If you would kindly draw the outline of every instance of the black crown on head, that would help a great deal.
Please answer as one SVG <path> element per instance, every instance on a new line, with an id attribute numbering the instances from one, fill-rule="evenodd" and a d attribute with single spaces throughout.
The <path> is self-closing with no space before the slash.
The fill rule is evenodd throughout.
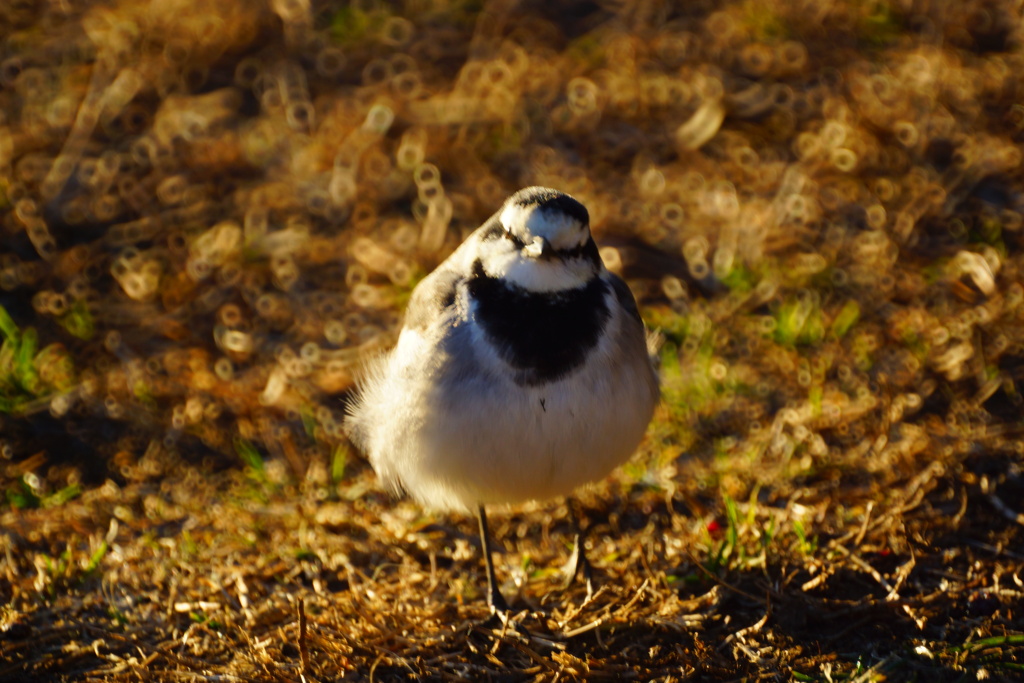
<path id="1" fill-rule="evenodd" d="M 569 216 L 578 221 L 582 225 L 589 226 L 589 213 L 584 205 L 572 197 L 562 192 L 550 188 L 538 187 L 530 187 L 516 193 L 510 200 L 512 204 L 525 207 L 535 205 L 546 211 L 557 211 Z"/>

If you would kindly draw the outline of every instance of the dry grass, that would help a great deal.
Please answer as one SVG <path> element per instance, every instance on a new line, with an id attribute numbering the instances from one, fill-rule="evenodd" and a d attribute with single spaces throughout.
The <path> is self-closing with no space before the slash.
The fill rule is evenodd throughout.
<path id="1" fill-rule="evenodd" d="M 962 680 L 1011 680 L 1019 674 L 1022 651 L 1020 524 L 1009 520 L 983 482 L 997 480 L 1002 462 L 978 457 L 900 464 L 917 474 L 868 480 L 831 470 L 820 482 L 758 492 L 747 502 L 720 503 L 691 483 L 667 488 L 617 480 L 583 497 L 595 536 L 590 550 L 599 571 L 599 589 L 589 602 L 582 587 L 563 593 L 556 588 L 568 531 L 564 510 L 548 505 L 496 517 L 496 530 L 505 541 L 498 566 L 529 635 L 489 629 L 480 589 L 483 579 L 472 519 L 439 520 L 373 492 L 372 472 L 360 471 L 330 500 L 322 487 L 278 485 L 239 472 L 198 477 L 194 470 L 164 473 L 150 482 L 95 490 L 59 508 L 5 513 L 3 520 L 9 598 L 5 609 L 2 678 L 85 680 L 384 680 L 466 678 L 477 680 L 629 679 Z M 1006 499 L 1019 500 L 1020 483 L 999 490 Z M 683 469 L 675 480 L 694 482 L 702 473 Z"/>
<path id="2" fill-rule="evenodd" d="M 668 680 L 929 681 L 1018 680 L 1024 675 L 1024 393 L 1024 199 L 1021 166 L 1024 77 L 1020 8 L 1010 1 L 738 3 L 437 2 L 8 2 L 0 10 L 0 479 L 7 505 L 0 515 L 0 680 Z M 392 342 L 411 287 L 512 191 L 528 184 L 552 184 L 587 203 L 604 258 L 636 291 L 645 320 L 663 331 L 663 402 L 635 460 L 584 494 L 599 591 L 557 590 L 568 541 L 565 508 L 550 502 L 492 514 L 503 590 L 520 612 L 518 632 L 488 626 L 474 520 L 428 516 L 409 502 L 390 500 L 340 436 L 342 400 L 364 355 Z"/>

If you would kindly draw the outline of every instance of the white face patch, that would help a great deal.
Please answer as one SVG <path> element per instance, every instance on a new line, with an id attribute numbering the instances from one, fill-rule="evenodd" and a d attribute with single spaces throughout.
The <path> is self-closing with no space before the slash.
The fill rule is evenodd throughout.
<path id="1" fill-rule="evenodd" d="M 584 245 L 589 237 L 589 230 L 576 219 L 556 209 L 546 209 L 535 204 L 525 206 L 517 204 L 510 204 L 502 212 L 499 220 L 504 228 L 523 242 L 529 244 L 537 237 L 543 238 L 556 250 L 571 250 Z"/>
<path id="2" fill-rule="evenodd" d="M 602 269 L 583 256 L 566 259 L 558 258 L 545 259 L 526 256 L 507 239 L 500 239 L 481 243 L 479 257 L 485 273 L 491 277 L 498 278 L 532 292 L 552 292 L 583 287 Z"/>

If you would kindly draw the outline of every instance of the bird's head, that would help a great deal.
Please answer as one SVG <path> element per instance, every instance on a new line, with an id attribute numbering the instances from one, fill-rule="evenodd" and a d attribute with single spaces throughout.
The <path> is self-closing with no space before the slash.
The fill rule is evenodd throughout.
<path id="1" fill-rule="evenodd" d="M 579 201 L 564 193 L 546 187 L 527 187 L 508 198 L 497 215 L 497 223 L 481 257 L 483 268 L 490 276 L 503 278 L 510 283 L 530 291 L 555 291 L 583 286 L 599 273 L 602 267 L 599 253 L 590 233 L 588 211 Z"/>

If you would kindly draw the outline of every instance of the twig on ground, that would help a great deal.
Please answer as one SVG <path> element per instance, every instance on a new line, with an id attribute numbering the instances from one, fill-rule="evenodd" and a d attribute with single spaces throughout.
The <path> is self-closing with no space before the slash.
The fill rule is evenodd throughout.
<path id="1" fill-rule="evenodd" d="M 1019 513 L 1010 508 L 995 492 L 996 488 L 988 476 L 983 475 L 980 480 L 980 487 L 983 494 L 985 494 L 991 504 L 1005 517 L 1009 520 L 1017 524 L 1024 526 L 1024 513 Z"/>
<path id="2" fill-rule="evenodd" d="M 843 546 L 839 545 L 835 548 L 844 554 L 858 567 L 868 574 L 886 590 L 888 594 L 892 594 L 894 590 L 893 586 L 872 566 L 852 551 Z"/>
<path id="3" fill-rule="evenodd" d="M 735 641 L 741 641 L 747 636 L 758 632 L 766 625 L 771 613 L 770 604 L 764 614 L 757 622 L 745 628 L 728 635 L 717 649 L 721 650 L 729 644 Z"/>
<path id="4" fill-rule="evenodd" d="M 869 501 L 866 506 L 864 516 L 864 521 L 853 543 L 854 547 L 860 546 L 868 530 L 868 526 L 871 519 L 871 514 L 874 508 L 874 501 Z"/>
<path id="5" fill-rule="evenodd" d="M 300 670 L 303 675 L 309 673 L 309 656 L 307 638 L 307 622 L 304 607 L 304 600 L 300 597 L 297 601 L 297 609 L 299 621 L 299 630 L 298 645 L 299 649 L 301 666 Z"/>

